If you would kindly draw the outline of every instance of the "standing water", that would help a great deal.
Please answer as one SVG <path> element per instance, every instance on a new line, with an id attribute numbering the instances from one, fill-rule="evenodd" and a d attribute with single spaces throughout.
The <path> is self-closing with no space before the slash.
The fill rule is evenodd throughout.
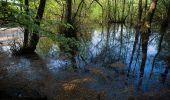
<path id="1" fill-rule="evenodd" d="M 140 77 L 141 50 L 141 45 L 140 36 L 136 47 L 129 73 L 127 72 L 130 61 L 131 54 L 133 47 L 135 35 L 136 30 L 131 27 L 124 25 L 111 25 L 104 28 L 99 27 L 95 27 L 81 31 L 86 34 L 82 37 L 80 37 L 81 43 L 79 54 L 75 57 L 77 66 L 79 67 L 78 71 L 74 72 L 74 69 L 70 67 L 71 62 L 66 56 L 62 54 L 57 43 L 46 37 L 42 37 L 37 47 L 36 54 L 31 55 L 17 56 L 13 56 L 10 49 L 14 47 L 12 43 L 23 40 L 23 35 L 19 28 L 14 29 L 0 30 L 0 41 L 1 45 L 0 50 L 1 51 L 0 56 L 0 98 L 3 98 L 5 100 L 16 100 L 20 99 L 25 100 L 39 100 L 43 99 L 54 100 L 119 100 L 143 100 L 152 99 L 157 100 L 161 99 L 165 100 L 169 100 L 170 96 L 170 77 L 168 61 L 166 60 L 170 55 L 167 53 L 170 49 L 166 45 L 162 50 L 154 65 L 152 65 L 153 59 L 157 52 L 157 48 L 159 37 L 159 32 L 153 31 L 152 32 L 149 40 L 147 60 L 144 72 L 144 76 Z M 163 45 L 170 44 L 165 38 Z"/>

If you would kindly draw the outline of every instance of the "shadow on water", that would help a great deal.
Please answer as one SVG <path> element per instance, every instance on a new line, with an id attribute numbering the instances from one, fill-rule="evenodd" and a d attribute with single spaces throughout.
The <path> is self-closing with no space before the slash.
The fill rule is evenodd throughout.
<path id="1" fill-rule="evenodd" d="M 10 54 L 9 45 L 2 45 L 0 49 L 1 50 L 0 59 L 0 66 L 0 98 L 6 98 L 7 100 L 14 99 L 28 100 L 32 99 L 35 100 L 39 99 L 58 100 L 71 100 L 69 99 L 78 100 L 82 99 L 95 100 L 106 100 L 104 99 L 113 100 L 128 100 L 138 99 L 136 100 L 155 99 L 160 98 L 165 100 L 169 97 L 170 83 L 169 64 L 170 66 L 169 43 L 170 45 L 169 39 L 164 38 L 163 42 L 164 48 L 163 47 L 155 63 L 155 67 L 152 67 L 152 63 L 153 59 L 157 52 L 157 41 L 159 33 L 153 30 L 149 40 L 147 60 L 146 63 L 143 77 L 140 77 L 141 49 L 141 40 L 139 35 L 138 41 L 136 44 L 136 49 L 133 53 L 133 58 L 131 57 L 132 51 L 134 47 L 135 35 L 136 30 L 132 27 L 127 25 L 115 24 L 113 25 L 109 24 L 105 27 L 101 26 L 97 26 L 82 31 L 83 35 L 80 40 L 81 44 L 79 50 L 79 54 L 74 58 L 76 63 L 79 68 L 78 72 L 74 72 L 70 66 L 71 62 L 65 55 L 60 54 L 60 51 L 58 45 L 50 39 L 44 37 L 40 39 L 40 42 L 37 47 L 37 54 L 20 56 L 13 56 Z M 126 76 L 127 72 L 129 72 L 129 77 Z M 129 68 L 129 62 L 132 65 Z M 160 90 L 162 93 L 158 94 Z M 1 42 L 4 43 L 4 40 Z"/>

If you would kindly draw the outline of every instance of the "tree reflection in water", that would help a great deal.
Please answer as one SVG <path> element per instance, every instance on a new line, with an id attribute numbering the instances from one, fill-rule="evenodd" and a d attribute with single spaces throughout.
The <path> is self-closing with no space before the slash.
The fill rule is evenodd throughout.
<path id="1" fill-rule="evenodd" d="M 140 77 L 141 50 L 140 46 L 142 42 L 137 43 L 136 49 L 134 53 L 133 60 L 131 64 L 131 68 L 129 73 L 129 77 L 126 76 L 129 66 L 130 59 L 134 41 L 135 39 L 135 29 L 127 25 L 112 24 L 108 24 L 107 27 L 101 27 L 96 26 L 95 28 L 83 31 L 88 34 L 84 36 L 84 42 L 81 43 L 80 53 L 75 57 L 77 63 L 80 67 L 78 72 L 72 72 L 72 69 L 68 68 L 71 61 L 67 57 L 59 55 L 60 51 L 56 43 L 43 37 L 37 47 L 37 51 L 38 55 L 34 56 L 16 57 L 8 56 L 1 54 L 4 60 L 0 62 L 1 65 L 4 65 L 3 70 L 7 69 L 5 70 L 8 72 L 3 74 L 7 77 L 0 78 L 1 82 L 8 84 L 12 87 L 8 87 L 4 84 L 4 88 L 13 88 L 17 91 L 23 90 L 19 87 L 27 83 L 31 83 L 33 85 L 28 85 L 32 90 L 26 88 L 22 91 L 27 91 L 23 96 L 27 96 L 28 90 L 31 91 L 38 91 L 40 95 L 47 96 L 51 98 L 59 92 L 60 94 L 65 93 L 69 96 L 73 96 L 72 92 L 64 91 L 64 89 L 73 89 L 77 93 L 85 93 L 89 91 L 89 95 L 96 95 L 96 98 L 100 97 L 101 98 L 100 94 L 103 95 L 107 94 L 109 99 L 116 98 L 120 97 L 120 95 L 125 95 L 121 98 L 128 98 L 129 95 L 140 95 L 152 91 L 153 88 L 158 90 L 163 89 L 163 84 L 159 83 L 158 78 L 166 87 L 169 83 L 169 58 L 168 60 L 169 44 L 169 39 L 164 38 L 162 45 L 167 45 L 162 48 L 159 59 L 156 60 L 157 66 L 153 68 L 153 73 L 149 79 L 152 68 L 152 63 L 153 57 L 157 52 L 155 35 L 157 35 L 160 33 L 153 32 L 150 38 L 148 48 L 148 55 L 144 72 L 144 76 Z M 91 81 L 80 81 L 88 78 L 89 76 Z M 11 86 L 18 86 L 17 89 Z M 5 54 L 5 49 L 1 49 Z M 164 63 L 166 63 L 167 67 L 164 67 Z M 79 80 L 77 84 L 74 80 Z M 53 94 L 53 91 L 57 91 Z M 105 91 L 100 93 L 99 91 Z M 45 42 L 41 42 L 44 40 L 45 39 Z M 84 96 L 82 95 L 76 95 L 79 96 Z M 51 97 L 50 93 L 53 95 Z M 14 84 L 10 83 L 13 82 Z"/>

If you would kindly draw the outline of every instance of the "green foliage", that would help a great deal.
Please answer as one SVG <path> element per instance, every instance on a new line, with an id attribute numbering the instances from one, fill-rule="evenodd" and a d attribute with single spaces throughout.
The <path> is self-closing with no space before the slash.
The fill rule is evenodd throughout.
<path id="1" fill-rule="evenodd" d="M 17 8 L 13 6 L 13 4 L 7 2 L 1 1 L 0 4 L 0 20 L 5 23 L 9 21 L 11 21 L 15 20 L 15 15 L 18 14 L 18 9 Z"/>
<path id="2" fill-rule="evenodd" d="M 52 47 L 52 45 L 55 43 L 49 38 L 43 37 L 42 39 L 41 37 L 37 46 L 38 48 L 38 52 L 40 52 L 42 54 L 48 54 L 50 50 Z"/>
<path id="3" fill-rule="evenodd" d="M 62 49 L 63 47 L 64 51 L 68 52 L 72 51 L 73 48 L 77 48 L 81 46 L 80 45 L 79 41 L 78 41 L 74 38 L 66 38 L 66 37 L 62 35 L 58 35 L 56 38 L 57 41 L 61 47 Z"/>
<path id="4" fill-rule="evenodd" d="M 91 5 L 94 7 L 91 9 L 92 11 L 90 15 L 90 19 L 94 20 L 98 20 L 102 19 L 102 8 L 98 5 Z"/>

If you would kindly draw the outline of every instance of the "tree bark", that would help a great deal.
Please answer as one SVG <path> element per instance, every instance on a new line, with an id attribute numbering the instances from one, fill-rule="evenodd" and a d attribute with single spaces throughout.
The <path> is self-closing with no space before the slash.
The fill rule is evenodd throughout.
<path id="1" fill-rule="evenodd" d="M 71 28 L 74 27 L 75 28 L 74 22 L 72 18 L 72 0 L 66 0 L 66 10 L 65 19 L 65 23 L 68 24 L 72 25 L 73 26 L 71 27 L 65 28 L 65 29 L 64 33 L 65 37 L 70 38 L 77 38 L 75 31 L 75 29 Z"/>
<path id="2" fill-rule="evenodd" d="M 23 47 L 26 48 L 28 44 L 28 41 L 29 29 L 26 27 L 24 31 L 24 40 Z M 25 11 L 26 15 L 29 15 L 29 0 L 25 0 Z"/>
<path id="3" fill-rule="evenodd" d="M 148 2 L 148 0 L 145 0 L 145 8 L 144 6 L 145 10 L 145 14 L 146 14 Z"/>
<path id="4" fill-rule="evenodd" d="M 140 67 L 140 77 L 143 77 L 145 65 L 147 57 L 147 50 L 149 38 L 151 30 L 151 25 L 153 17 L 157 4 L 157 1 L 159 0 L 152 0 L 150 7 L 146 14 L 144 18 L 143 23 L 141 30 L 142 45 L 142 61 Z"/>
<path id="5" fill-rule="evenodd" d="M 45 7 L 46 3 L 46 0 L 40 0 L 40 2 L 36 17 L 34 18 L 36 19 L 35 24 L 38 24 L 36 25 L 40 26 L 40 22 L 42 19 Z M 30 51 L 30 52 L 34 52 L 38 43 L 39 39 L 38 30 L 34 30 L 34 31 L 31 37 L 30 44 L 30 49 L 29 47 Z"/>
<path id="6" fill-rule="evenodd" d="M 125 0 L 123 0 L 123 7 L 122 12 L 122 16 L 121 20 L 124 20 L 125 15 L 124 17 L 125 13 L 124 15 L 125 11 L 125 4 L 126 4 Z"/>
<path id="7" fill-rule="evenodd" d="M 114 4 L 115 3 L 114 7 L 115 5 L 114 10 L 114 16 L 115 16 L 114 20 L 117 20 L 117 0 L 115 0 Z"/>
<path id="8" fill-rule="evenodd" d="M 72 0 L 66 0 L 66 21 L 65 19 L 66 23 L 69 23 L 70 25 L 72 18 Z"/>
<path id="9" fill-rule="evenodd" d="M 139 0 L 139 4 L 138 13 L 138 22 L 141 22 L 143 9 L 142 6 L 142 0 Z"/>
<path id="10" fill-rule="evenodd" d="M 142 11 L 142 0 L 139 0 L 138 7 L 139 5 L 138 12 L 138 19 L 136 24 L 136 28 L 135 39 L 133 46 L 132 55 L 131 53 L 130 61 L 128 69 L 128 73 L 127 75 L 128 77 L 131 69 L 131 65 L 133 61 L 134 54 L 136 50 L 136 46 L 139 40 L 139 35 L 140 31 L 139 31 L 141 27 Z"/>

